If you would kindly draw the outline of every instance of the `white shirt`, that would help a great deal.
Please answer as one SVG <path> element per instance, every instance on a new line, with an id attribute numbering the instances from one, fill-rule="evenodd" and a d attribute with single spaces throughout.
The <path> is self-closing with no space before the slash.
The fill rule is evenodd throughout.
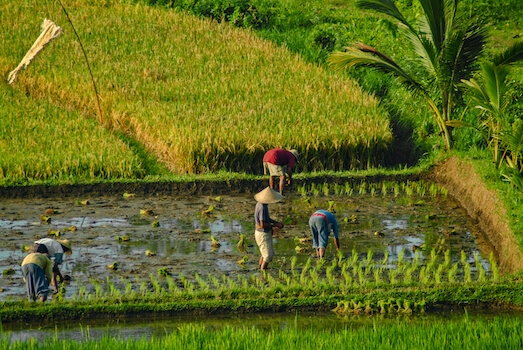
<path id="1" fill-rule="evenodd" d="M 48 254 L 50 258 L 54 258 L 55 262 L 59 264 L 63 263 L 62 262 L 64 252 L 63 248 L 61 244 L 55 240 L 50 238 L 44 238 L 34 242 L 37 244 L 45 245 L 48 251 Z"/>

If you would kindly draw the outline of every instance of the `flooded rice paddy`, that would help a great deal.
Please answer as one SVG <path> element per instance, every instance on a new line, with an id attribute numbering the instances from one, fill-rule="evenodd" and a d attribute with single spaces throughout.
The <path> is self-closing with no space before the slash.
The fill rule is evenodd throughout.
<path id="1" fill-rule="evenodd" d="M 206 315 L 205 318 L 196 316 L 184 316 L 153 318 L 97 320 L 85 320 L 78 322 L 49 322 L 45 324 L 31 325 L 21 323 L 4 325 L 0 335 L 9 337 L 11 342 L 26 341 L 41 342 L 49 338 L 63 339 L 80 341 L 89 340 L 96 340 L 108 337 L 119 339 L 157 339 L 175 332 L 182 327 L 191 325 L 204 327 L 208 331 L 212 332 L 228 327 L 237 329 L 248 328 L 253 328 L 259 331 L 274 332 L 285 331 L 291 329 L 305 330 L 312 329 L 319 331 L 340 331 L 346 329 L 359 329 L 371 331 L 377 326 L 384 326 L 401 323 L 430 325 L 439 322 L 458 322 L 466 320 L 475 321 L 488 321 L 497 317 L 522 319 L 523 315 L 519 312 L 498 312 L 490 310 L 468 310 L 461 308 L 443 312 L 415 315 L 375 315 L 371 317 L 364 315 L 338 316 L 331 312 L 301 312 L 292 314 L 284 313 L 245 314 L 239 315 Z"/>
<path id="2" fill-rule="evenodd" d="M 110 280 L 123 291 L 127 282 L 149 281 L 151 275 L 158 277 L 158 270 L 168 271 L 175 279 L 182 274 L 189 279 L 196 273 L 200 276 L 251 276 L 258 273 L 259 252 L 254 240 L 253 214 L 255 203 L 252 195 L 227 195 L 174 197 L 162 196 L 149 197 L 127 196 L 122 195 L 68 200 L 25 199 L 21 200 L 3 200 L 0 207 L 0 271 L 13 270 L 11 275 L 1 274 L 0 301 L 25 299 L 25 290 L 20 265 L 25 255 L 22 248 L 55 231 L 60 231 L 60 238 L 73 241 L 73 254 L 65 256 L 61 271 L 72 278 L 66 284 L 65 299 L 71 299 L 82 289 L 87 292 L 95 290 L 94 284 Z M 368 250 L 372 250 L 374 260 L 381 261 L 388 254 L 387 262 L 392 269 L 398 258 L 413 260 L 416 250 L 422 260 L 428 258 L 433 249 L 440 255 L 449 250 L 453 262 L 460 261 L 463 250 L 474 273 L 477 259 L 488 273 L 491 249 L 482 238 L 481 231 L 456 202 L 441 195 L 386 193 L 372 192 L 344 194 L 321 194 L 316 191 L 301 190 L 302 194 L 295 193 L 287 195 L 282 202 L 269 205 L 271 217 L 287 224 L 274 235 L 275 259 L 269 266 L 275 275 L 281 269 L 290 269 L 291 259 L 297 256 L 297 267 L 313 257 L 312 242 L 301 244 L 298 252 L 295 238 L 309 238 L 308 218 L 316 209 L 332 207 L 339 222 L 342 252 L 346 258 L 357 252 L 361 259 L 366 259 Z M 326 255 L 327 260 L 336 258 L 332 237 Z M 242 233 L 245 237 L 245 251 L 240 251 L 237 245 Z M 244 267 L 236 262 L 247 256 Z M 219 247 L 214 246 L 211 236 L 219 243 Z M 50 217 L 49 221 L 42 220 L 41 215 Z M 116 262 L 117 269 L 107 268 Z"/>

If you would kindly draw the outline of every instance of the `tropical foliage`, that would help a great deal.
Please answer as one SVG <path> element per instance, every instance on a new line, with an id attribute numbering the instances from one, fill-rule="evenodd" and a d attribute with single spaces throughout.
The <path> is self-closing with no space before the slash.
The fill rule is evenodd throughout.
<path id="1" fill-rule="evenodd" d="M 510 46 L 504 51 L 496 56 L 490 61 L 482 63 L 481 68 L 483 83 L 475 79 L 462 80 L 471 96 L 472 101 L 481 112 L 474 125 L 461 120 L 449 121 L 448 125 L 459 127 L 461 126 L 472 127 L 482 135 L 493 157 L 493 161 L 498 169 L 503 169 L 505 178 L 523 191 L 523 179 L 521 175 L 523 168 L 522 148 L 523 144 L 523 120 L 519 117 L 511 118 L 505 113 L 509 105 L 511 92 L 508 83 L 509 66 L 523 59 L 523 41 L 519 41 Z"/>
<path id="2" fill-rule="evenodd" d="M 451 129 L 446 122 L 452 119 L 456 106 L 460 99 L 459 85 L 462 79 L 466 79 L 470 77 L 483 50 L 486 38 L 485 32 L 480 23 L 458 16 L 458 1 L 440 0 L 419 0 L 421 7 L 422 16 L 415 26 L 405 17 L 391 0 L 361 0 L 356 3 L 358 7 L 389 16 L 398 22 L 398 29 L 408 40 L 416 57 L 415 60 L 422 72 L 409 72 L 388 56 L 372 47 L 361 43 L 354 43 L 343 52 L 334 52 L 329 59 L 330 65 L 339 70 L 356 66 L 366 66 L 391 74 L 399 80 L 401 84 L 424 99 L 430 108 L 440 132 L 443 136 L 446 149 L 451 149 L 453 144 Z"/>

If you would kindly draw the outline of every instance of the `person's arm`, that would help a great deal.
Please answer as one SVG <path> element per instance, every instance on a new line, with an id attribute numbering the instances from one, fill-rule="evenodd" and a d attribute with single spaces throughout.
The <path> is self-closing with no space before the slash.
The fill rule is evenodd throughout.
<path id="1" fill-rule="evenodd" d="M 262 229 L 271 229 L 272 227 L 271 222 L 263 221 L 264 220 L 260 221 L 260 225 L 256 225 L 257 228 Z"/>
<path id="2" fill-rule="evenodd" d="M 46 278 L 50 281 L 52 285 L 56 292 L 58 292 L 58 290 L 55 273 L 54 272 L 53 270 L 54 262 L 47 258 L 47 265 L 45 271 Z"/>
<path id="3" fill-rule="evenodd" d="M 287 173 L 288 177 L 287 182 L 288 185 L 291 185 L 292 179 L 292 172 L 293 168 L 292 167 L 288 165 L 287 168 Z"/>
<path id="4" fill-rule="evenodd" d="M 339 233 L 339 228 L 337 220 L 334 218 L 333 226 L 334 242 L 338 252 L 339 252 L 340 248 Z"/>
<path id="5" fill-rule="evenodd" d="M 270 219 L 270 221 L 261 221 L 259 227 L 257 224 L 257 228 L 270 229 L 274 228 L 272 227 L 283 228 L 283 223 L 278 222 L 274 220 Z"/>
<path id="6" fill-rule="evenodd" d="M 55 259 L 53 269 L 53 277 L 55 280 L 56 282 L 57 277 L 60 279 L 57 279 L 61 282 L 63 281 L 63 277 L 59 268 L 59 264 Z"/>
<path id="7" fill-rule="evenodd" d="M 283 223 L 276 221 L 272 219 L 271 220 L 271 227 L 283 228 L 284 227 Z"/>

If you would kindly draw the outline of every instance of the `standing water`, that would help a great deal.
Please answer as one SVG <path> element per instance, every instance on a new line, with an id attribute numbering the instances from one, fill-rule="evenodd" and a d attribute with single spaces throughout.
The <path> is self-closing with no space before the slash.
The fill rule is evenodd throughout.
<path id="1" fill-rule="evenodd" d="M 259 252 L 255 243 L 253 215 L 255 203 L 252 195 L 235 195 L 175 197 L 141 197 L 124 194 L 110 197 L 80 198 L 73 200 L 4 200 L 0 206 L 0 267 L 3 272 L 0 290 L 0 301 L 25 299 L 25 290 L 20 264 L 26 254 L 25 249 L 38 239 L 52 235 L 73 241 L 72 255 L 65 255 L 61 271 L 72 278 L 66 284 L 65 299 L 71 299 L 80 292 L 92 292 L 96 286 L 109 280 L 122 290 L 131 282 L 149 281 L 151 275 L 158 277 L 159 271 L 167 272 L 175 279 L 182 275 L 189 279 L 193 276 L 249 276 L 258 273 Z M 274 234 L 275 259 L 269 266 L 274 271 L 290 269 L 291 261 L 298 266 L 314 258 L 308 223 L 309 216 L 317 209 L 330 209 L 336 215 L 340 228 L 341 253 L 347 258 L 356 254 L 362 262 L 369 256 L 384 267 L 393 269 L 397 261 L 428 260 L 448 254 L 452 262 L 469 262 L 473 274 L 479 268 L 489 273 L 488 257 L 492 250 L 482 238 L 479 228 L 453 200 L 446 198 L 444 191 L 415 183 L 351 187 L 347 185 L 300 187 L 298 193 L 287 194 L 282 202 L 269 205 L 271 218 L 285 223 L 285 227 Z M 327 248 L 326 261 L 337 258 L 332 240 Z M 237 246 L 241 235 L 245 235 L 245 251 Z"/>

